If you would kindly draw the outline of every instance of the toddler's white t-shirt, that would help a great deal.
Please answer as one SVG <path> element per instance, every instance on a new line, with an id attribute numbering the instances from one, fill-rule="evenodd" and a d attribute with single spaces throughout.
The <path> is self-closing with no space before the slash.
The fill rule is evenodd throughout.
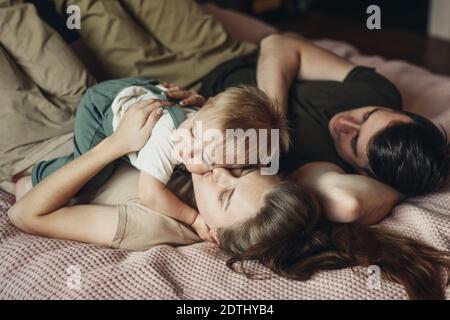
<path id="1" fill-rule="evenodd" d="M 151 136 L 144 146 L 138 152 L 134 152 L 127 155 L 131 164 L 138 169 L 151 175 L 166 185 L 170 179 L 175 167 L 179 163 L 176 158 L 174 152 L 174 143 L 173 134 L 176 129 L 174 122 L 168 111 L 164 110 L 162 115 L 153 128 Z M 122 90 L 115 98 L 111 106 L 113 113 L 113 130 L 116 131 L 118 126 L 126 111 L 137 102 L 152 99 L 161 99 L 161 95 L 139 86 L 131 86 Z M 187 119 L 192 116 L 197 112 L 190 108 L 183 108 Z M 161 86 L 156 86 L 164 91 L 167 90 Z"/>

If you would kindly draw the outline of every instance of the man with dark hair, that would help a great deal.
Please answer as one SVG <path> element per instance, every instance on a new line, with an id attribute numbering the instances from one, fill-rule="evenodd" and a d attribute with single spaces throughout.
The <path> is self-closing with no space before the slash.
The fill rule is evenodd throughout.
<path id="1" fill-rule="evenodd" d="M 357 222 L 370 224 L 378 222 L 386 216 L 396 204 L 405 197 L 424 194 L 438 190 L 448 182 L 450 163 L 447 139 L 443 132 L 430 121 L 416 114 L 402 111 L 400 94 L 393 84 L 371 68 L 358 66 L 299 37 L 275 34 L 264 38 L 261 42 L 257 66 L 249 59 L 239 59 L 226 62 L 214 70 L 204 79 L 201 94 L 208 96 L 239 83 L 256 84 L 275 101 L 280 113 L 284 115 L 291 130 L 291 148 L 287 154 L 282 155 L 280 167 L 302 186 L 312 190 L 320 199 L 330 219 L 340 222 Z"/>
<path id="2" fill-rule="evenodd" d="M 439 190 L 447 183 L 450 170 L 450 161 L 447 137 L 429 120 L 417 114 L 398 111 L 412 120 L 407 122 L 394 123 L 376 133 L 371 139 L 368 145 L 369 175 L 393 187 L 404 194 L 412 196 L 419 195 Z"/>
<path id="3" fill-rule="evenodd" d="M 412 196 L 423 194 L 438 190 L 446 183 L 449 172 L 450 159 L 448 153 L 448 143 L 446 137 L 431 121 L 419 115 L 408 112 L 394 110 L 382 107 L 364 107 L 339 113 L 332 117 L 329 123 L 329 131 L 334 141 L 337 152 L 352 167 L 354 172 L 372 177 L 389 185 L 405 195 Z M 364 125 L 364 130 L 360 127 Z"/>

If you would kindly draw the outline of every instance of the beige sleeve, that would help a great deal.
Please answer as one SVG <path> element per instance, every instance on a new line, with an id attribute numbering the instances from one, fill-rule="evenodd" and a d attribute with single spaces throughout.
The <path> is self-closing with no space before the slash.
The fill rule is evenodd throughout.
<path id="1" fill-rule="evenodd" d="M 181 223 L 171 218 L 142 206 L 138 200 L 138 183 L 139 171 L 128 164 L 124 163 L 116 171 L 111 179 L 94 194 L 81 196 L 77 199 L 77 203 L 84 203 L 108 205 L 116 206 L 119 217 L 119 222 L 116 234 L 110 247 L 116 248 L 141 251 L 146 250 L 154 246 L 163 244 L 176 245 L 186 245 L 195 243 L 201 241 L 199 237 L 188 227 Z"/>
<path id="2" fill-rule="evenodd" d="M 154 246 L 164 244 L 178 246 L 192 244 L 201 241 L 194 232 L 182 224 L 171 218 L 153 211 L 139 204 L 116 205 L 119 216 L 119 222 L 116 234 L 111 245 L 112 248 L 126 249 L 140 251 L 146 250 Z"/>

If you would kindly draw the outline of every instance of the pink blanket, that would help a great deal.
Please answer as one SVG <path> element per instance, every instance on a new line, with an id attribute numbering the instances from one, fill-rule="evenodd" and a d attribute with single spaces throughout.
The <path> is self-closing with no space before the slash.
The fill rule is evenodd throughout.
<path id="1" fill-rule="evenodd" d="M 253 271 L 272 277 L 262 280 L 249 280 L 243 275 L 230 271 L 225 265 L 225 257 L 211 244 L 198 244 L 177 248 L 166 246 L 159 246 L 144 252 L 135 252 L 98 248 L 94 246 L 73 242 L 36 237 L 21 232 L 10 224 L 5 212 L 13 200 L 12 196 L 0 192 L 0 299 L 267 299 L 407 299 L 405 291 L 401 286 L 382 280 L 378 288 L 368 276 L 368 270 L 364 268 L 347 269 L 319 273 L 307 282 L 292 281 L 268 273 L 267 269 L 256 263 L 248 263 Z M 397 207 L 392 214 L 383 224 L 404 234 L 444 250 L 450 250 L 450 189 L 446 192 L 410 200 Z M 450 287 L 446 293 L 450 299 Z"/>

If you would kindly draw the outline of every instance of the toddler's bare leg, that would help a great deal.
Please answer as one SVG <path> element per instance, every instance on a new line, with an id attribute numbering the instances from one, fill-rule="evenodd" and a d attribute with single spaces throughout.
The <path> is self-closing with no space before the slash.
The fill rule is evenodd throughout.
<path id="1" fill-rule="evenodd" d="M 32 181 L 31 176 L 24 176 L 17 180 L 15 188 L 16 198 L 16 202 L 23 198 L 33 187 L 32 185 Z"/>

